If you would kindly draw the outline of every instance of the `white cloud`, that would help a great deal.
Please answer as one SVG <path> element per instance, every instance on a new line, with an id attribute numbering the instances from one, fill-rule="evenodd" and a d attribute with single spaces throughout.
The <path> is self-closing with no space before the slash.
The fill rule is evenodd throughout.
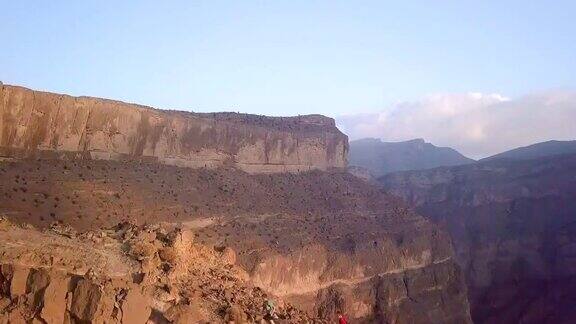
<path id="1" fill-rule="evenodd" d="M 499 94 L 488 94 L 474 93 L 433 95 L 418 101 L 398 103 L 382 112 L 347 115 L 336 118 L 338 125 L 352 140 L 367 137 L 381 138 L 385 141 L 401 141 L 416 138 L 422 138 L 436 145 L 453 147 L 465 155 L 475 158 L 481 158 L 513 148 L 553 139 L 562 140 L 576 139 L 576 91 L 550 91 L 549 92 L 534 94 L 515 99 L 510 99 Z"/>

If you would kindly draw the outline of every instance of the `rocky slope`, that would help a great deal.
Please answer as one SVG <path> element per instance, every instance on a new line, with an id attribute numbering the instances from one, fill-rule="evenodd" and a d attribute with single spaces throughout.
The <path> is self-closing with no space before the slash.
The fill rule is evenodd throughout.
<path id="1" fill-rule="evenodd" d="M 192 231 L 168 225 L 137 227 L 126 223 L 110 229 L 78 234 L 71 228 L 56 226 L 42 232 L 28 226 L 15 226 L 4 219 L 0 220 L 0 323 L 183 323 L 217 323 L 224 322 L 247 323 L 259 322 L 266 317 L 263 305 L 270 296 L 247 282 L 245 273 L 235 265 L 235 254 L 229 249 L 216 250 L 194 243 Z M 279 323 L 322 322 L 275 298 L 279 302 L 277 312 Z"/>
<path id="2" fill-rule="evenodd" d="M 388 190 L 413 204 L 421 214 L 446 228 L 452 235 L 457 258 L 465 273 L 469 291 L 473 318 L 476 323 L 572 323 L 576 321 L 576 175 L 576 155 L 562 155 L 529 160 L 500 159 L 471 165 L 396 173 L 380 178 L 381 184 Z"/>
<path id="3" fill-rule="evenodd" d="M 397 171 L 427 169 L 442 166 L 449 166 L 465 164 L 474 162 L 453 149 L 445 147 L 438 147 L 421 139 L 417 139 L 401 142 L 384 142 L 379 139 L 369 138 L 350 141 L 350 153 L 349 155 L 350 165 L 364 168 L 370 171 L 376 177 Z"/>
<path id="4" fill-rule="evenodd" d="M 16 86 L 0 85 L 0 157 L 36 157 L 155 161 L 165 164 L 193 167 L 216 167 L 224 165 L 233 165 L 247 172 L 270 172 L 301 171 L 316 169 L 342 168 L 346 166 L 347 138 L 335 126 L 334 120 L 319 115 L 279 118 L 231 113 L 220 113 L 206 114 L 158 110 L 138 105 L 90 97 L 75 97 L 31 90 Z"/>
<path id="5" fill-rule="evenodd" d="M 68 224 L 80 230 L 106 228 L 127 220 L 138 225 L 166 222 L 194 229 L 197 243 L 229 247 L 236 251 L 238 265 L 247 272 L 251 283 L 315 316 L 329 319 L 340 309 L 358 322 L 409 323 L 465 323 L 470 321 L 465 287 L 460 271 L 453 258 L 448 236 L 424 219 L 406 208 L 401 202 L 346 172 L 313 172 L 252 175 L 233 169 L 194 169 L 135 162 L 101 161 L 23 160 L 0 162 L 0 210 L 13 221 L 31 223 L 41 228 L 49 227 L 52 222 Z"/>

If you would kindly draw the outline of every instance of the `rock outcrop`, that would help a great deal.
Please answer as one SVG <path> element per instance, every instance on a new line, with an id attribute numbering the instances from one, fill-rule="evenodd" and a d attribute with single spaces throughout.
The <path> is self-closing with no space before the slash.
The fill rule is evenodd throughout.
<path id="1" fill-rule="evenodd" d="M 311 317 L 279 299 L 267 295 L 260 289 L 249 284 L 243 271 L 230 262 L 225 253 L 193 242 L 194 234 L 188 230 L 166 226 L 157 226 L 138 227 L 125 223 L 108 230 L 78 234 L 73 231 L 56 227 L 44 232 L 28 227 L 13 226 L 0 218 L 0 323 L 45 323 L 49 324 L 114 323 L 132 324 L 203 323 L 258 323 L 267 316 L 263 306 L 268 297 L 278 300 L 276 313 L 281 323 L 324 322 L 319 319 Z"/>
<path id="2" fill-rule="evenodd" d="M 336 128 L 333 119 L 318 115 L 291 117 L 270 117 L 231 113 L 195 113 L 159 110 L 143 106 L 116 101 L 89 97 L 77 97 L 37 91 L 3 84 L 0 88 L 0 157 L 16 158 L 25 157 L 52 157 L 70 159 L 139 160 L 196 168 L 201 167 L 235 166 L 250 173 L 271 172 L 295 172 L 316 169 L 345 168 L 348 148 L 347 137 Z"/>
<path id="3" fill-rule="evenodd" d="M 381 184 L 389 191 L 402 197 L 415 206 L 418 212 L 447 229 L 452 236 L 457 259 L 465 274 L 469 292 L 472 314 L 475 323 L 576 323 L 576 154 L 553 156 L 530 160 L 497 159 L 471 165 L 396 173 L 380 178 Z"/>

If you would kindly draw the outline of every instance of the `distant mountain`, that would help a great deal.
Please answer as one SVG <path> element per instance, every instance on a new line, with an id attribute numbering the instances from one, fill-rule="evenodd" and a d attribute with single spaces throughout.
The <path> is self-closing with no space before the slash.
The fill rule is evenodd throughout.
<path id="1" fill-rule="evenodd" d="M 485 158 L 479 161 L 487 161 L 499 159 L 524 160 L 556 155 L 576 153 L 576 140 L 568 141 L 560 141 L 552 140 L 549 141 L 538 143 L 527 146 L 514 149 L 507 151 Z"/>
<path id="2" fill-rule="evenodd" d="M 349 165 L 362 167 L 368 170 L 376 177 L 397 171 L 415 170 L 426 169 L 442 166 L 450 166 L 472 163 L 475 161 L 464 156 L 452 148 L 442 147 L 437 147 L 430 143 L 426 143 L 423 139 L 417 139 L 401 142 L 384 142 L 379 139 L 369 138 L 350 141 Z"/>

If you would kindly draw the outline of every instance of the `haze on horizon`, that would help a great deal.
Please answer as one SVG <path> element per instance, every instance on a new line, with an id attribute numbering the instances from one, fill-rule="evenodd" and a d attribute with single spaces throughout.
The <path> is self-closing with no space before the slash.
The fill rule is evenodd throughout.
<path id="1" fill-rule="evenodd" d="M 423 138 L 437 145 L 452 147 L 475 159 L 515 147 L 552 139 L 576 139 L 576 22 L 573 18 L 576 6 L 572 1 L 532 2 L 520 1 L 444 2 L 316 1 L 264 2 L 200 1 L 173 1 L 166 3 L 155 1 L 53 1 L 49 2 L 5 2 L 0 10 L 2 45 L 0 53 L 0 81 L 46 91 L 110 98 L 164 108 L 200 111 L 236 111 L 279 116 L 318 113 L 337 118 L 338 126 L 353 139 L 370 136 L 392 141 Z"/>

